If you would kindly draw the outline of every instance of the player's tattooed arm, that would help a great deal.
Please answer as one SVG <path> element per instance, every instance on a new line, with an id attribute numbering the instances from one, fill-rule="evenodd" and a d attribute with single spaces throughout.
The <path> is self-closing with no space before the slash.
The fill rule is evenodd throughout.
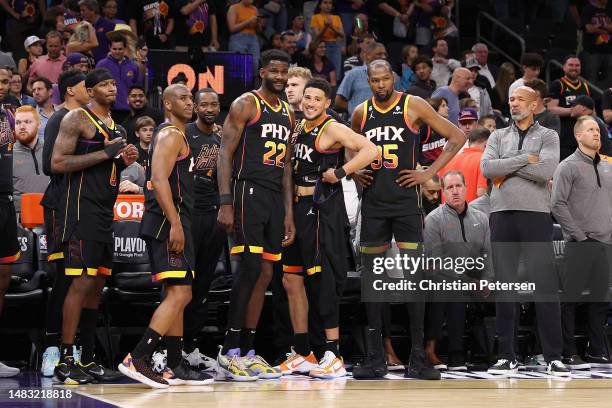
<path id="1" fill-rule="evenodd" d="M 91 167 L 114 157 L 114 155 L 108 155 L 113 152 L 120 153 L 125 144 L 124 140 L 120 138 L 114 139 L 105 143 L 105 149 L 98 151 L 81 155 L 74 154 L 79 136 L 88 131 L 89 120 L 85 116 L 82 110 L 78 109 L 68 113 L 61 122 L 59 132 L 53 150 L 51 162 L 51 169 L 53 173 L 65 173 L 79 171 Z"/>
<path id="2" fill-rule="evenodd" d="M 408 114 L 410 125 L 414 128 L 418 128 L 422 124 L 428 125 L 440 135 L 444 137 L 447 141 L 443 151 L 440 155 L 427 169 L 403 170 L 399 172 L 400 176 L 396 181 L 401 186 L 411 187 L 417 184 L 421 184 L 432 178 L 441 169 L 457 154 L 464 145 L 466 141 L 466 137 L 461 130 L 446 119 L 437 114 L 435 110 L 425 101 L 421 98 L 416 96 L 410 96 Z"/>
<path id="3" fill-rule="evenodd" d="M 253 119 L 256 114 L 256 110 L 254 98 L 249 94 L 244 94 L 237 99 L 232 104 L 223 126 L 223 134 L 217 164 L 217 177 L 220 197 L 222 201 L 218 216 L 218 221 L 229 233 L 233 228 L 233 206 L 228 204 L 224 201 L 225 197 L 231 195 L 231 184 L 233 160 L 234 154 L 240 142 L 243 132 L 249 121 Z"/>

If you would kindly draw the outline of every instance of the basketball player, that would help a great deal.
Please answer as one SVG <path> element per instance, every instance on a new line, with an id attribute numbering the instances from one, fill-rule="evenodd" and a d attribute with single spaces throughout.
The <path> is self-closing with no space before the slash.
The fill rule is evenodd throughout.
<path id="1" fill-rule="evenodd" d="M 132 145 L 127 145 L 118 132 L 110 115 L 110 109 L 116 98 L 116 85 L 112 74 L 107 69 L 95 69 L 86 76 L 85 85 L 91 100 L 91 104 L 67 113 L 61 123 L 51 160 L 51 172 L 65 173 L 66 193 L 61 239 L 63 243 L 65 274 L 73 277 L 63 308 L 62 339 L 60 350 L 60 362 L 56 368 L 55 373 L 59 380 L 67 384 L 83 384 L 93 380 L 108 381 L 107 370 L 94 362 L 95 331 L 97 311 L 106 276 L 111 275 L 113 256 L 112 239 L 113 210 L 118 191 L 119 172 L 137 159 L 137 149 Z M 83 348 L 80 362 L 75 365 L 73 354 L 74 339 L 80 318 L 88 316 L 86 321 L 91 322 L 91 327 L 81 327 L 80 337 Z M 117 378 L 116 373 L 111 373 L 112 378 Z"/>
<path id="2" fill-rule="evenodd" d="M 374 97 L 357 106 L 352 116 L 352 128 L 377 145 L 380 156 L 357 178 L 365 187 L 362 200 L 361 249 L 366 273 L 372 273 L 373 259 L 386 253 L 393 236 L 400 252 L 409 256 L 419 256 L 422 246 L 422 233 L 423 223 L 419 188 L 421 184 L 428 180 L 454 156 L 465 143 L 465 137 L 459 129 L 440 116 L 421 98 L 394 91 L 394 76 L 390 64 L 384 60 L 376 60 L 367 65 L 368 81 Z M 440 374 L 428 364 L 423 349 L 424 300 L 420 294 L 415 294 L 413 301 L 408 304 L 410 318 L 412 349 L 409 363 L 404 376 L 425 379 L 440 379 Z M 369 329 L 368 343 L 369 347 L 366 363 L 354 369 L 353 374 L 355 378 L 372 378 L 385 376 L 387 369 L 381 335 L 381 311 L 382 303 L 368 302 L 366 306 Z M 416 170 L 420 140 L 419 131 L 420 124 L 427 124 L 448 141 L 444 150 L 427 170 Z M 418 280 L 420 273 L 409 277 Z"/>
<path id="3" fill-rule="evenodd" d="M 43 150 L 43 172 L 50 177 L 50 182 L 41 201 L 44 211 L 45 232 L 47 241 L 48 261 L 55 264 L 56 272 L 52 290 L 49 295 L 47 307 L 45 341 L 45 350 L 41 369 L 44 376 L 52 376 L 60 357 L 59 348 L 59 338 L 61 327 L 63 303 L 71 283 L 71 278 L 64 273 L 64 257 L 61 238 L 63 213 L 65 209 L 61 202 L 65 192 L 64 174 L 51 172 L 51 160 L 53 149 L 58 135 L 61 122 L 68 112 L 80 108 L 89 102 L 89 96 L 85 84 L 86 76 L 79 70 L 70 70 L 62 73 L 58 80 L 60 99 L 64 101 L 63 106 L 50 117 L 45 128 L 45 134 Z M 97 318 L 97 313 L 82 313 L 81 325 L 91 325 L 86 319 Z"/>
<path id="4" fill-rule="evenodd" d="M 8 265 L 18 260 L 21 255 L 17 238 L 17 231 L 16 212 L 12 197 L 13 191 L 13 166 L 14 122 L 12 116 L 0 105 L 0 228 L 1 232 L 0 237 L 0 313 L 2 310 L 4 297 L 10 283 L 11 271 Z M 11 69 L 7 67 L 0 67 L 0 100 L 3 100 L 9 91 L 9 81 L 12 76 Z M 11 377 L 19 374 L 20 370 L 0 363 L 0 377 Z"/>
<path id="5" fill-rule="evenodd" d="M 288 295 L 290 312 L 295 335 L 295 349 L 280 366 L 284 373 L 301 372 L 316 378 L 337 378 L 347 374 L 339 354 L 339 300 L 348 268 L 346 238 L 341 239 L 347 222 L 346 210 L 340 180 L 371 163 L 378 155 L 375 145 L 325 113 L 331 103 L 332 90 L 328 82 L 320 79 L 311 79 L 305 86 L 302 103 L 304 119 L 298 128 L 294 146 L 294 211 L 297 233 L 295 242 L 285 249 L 285 258 L 283 262 L 284 282 Z M 308 344 L 308 314 L 309 306 L 316 309 L 324 324 L 326 339 L 326 348 L 324 356 L 318 364 Z M 342 148 L 350 149 L 356 153 L 352 159 L 344 164 Z M 309 288 L 305 291 L 305 280 Z"/>
<path id="6" fill-rule="evenodd" d="M 204 385 L 213 382 L 211 377 L 203 373 L 199 373 L 182 364 L 182 343 L 184 312 L 192 297 L 192 284 L 194 277 L 194 253 L 191 229 L 191 212 L 194 203 L 193 196 L 192 153 L 185 134 L 185 128 L 193 113 L 193 100 L 190 90 L 183 84 L 172 84 L 163 93 L 164 108 L 167 121 L 160 125 L 152 140 L 150 162 L 147 172 L 147 180 L 145 192 L 145 211 L 141 223 L 141 235 L 146 241 L 154 281 L 163 283 L 165 297 L 157 308 L 145 333 L 132 352 L 127 355 L 119 366 L 119 370 L 128 377 L 154 388 L 166 388 L 170 385 Z M 161 376 L 153 372 L 147 361 L 163 335 L 168 352 L 166 368 Z"/>
<path id="7" fill-rule="evenodd" d="M 206 320 L 207 304 L 206 300 L 216 266 L 227 239 L 226 233 L 218 224 L 216 219 L 219 206 L 219 199 L 217 181 L 217 161 L 221 140 L 220 128 L 214 125 L 220 113 L 220 103 L 218 94 L 210 88 L 204 88 L 195 93 L 195 105 L 196 121 L 187 125 L 185 133 L 193 155 L 191 165 L 194 176 L 194 196 L 195 200 L 192 225 L 195 254 L 195 275 L 192 291 L 192 300 L 185 310 L 185 357 L 192 367 L 209 368 L 210 359 L 198 352 L 198 336 Z"/>
<path id="8" fill-rule="evenodd" d="M 287 82 L 289 56 L 282 51 L 270 50 L 262 53 L 260 73 L 262 84 L 258 90 L 246 93 L 233 102 L 223 128 L 223 136 L 218 162 L 218 178 L 220 198 L 219 222 L 229 232 L 234 232 L 234 240 L 231 255 L 241 254 L 241 263 L 232 289 L 225 342 L 217 358 L 217 378 L 225 378 L 237 381 L 252 381 L 258 378 L 277 378 L 282 374 L 254 353 L 253 347 L 255 330 L 263 304 L 265 293 L 272 276 L 272 263 L 281 259 L 281 246 L 293 242 L 295 231 L 292 212 L 291 149 L 289 138 L 295 122 L 291 107 L 280 99 Z M 240 359 L 241 349 L 245 356 Z"/>

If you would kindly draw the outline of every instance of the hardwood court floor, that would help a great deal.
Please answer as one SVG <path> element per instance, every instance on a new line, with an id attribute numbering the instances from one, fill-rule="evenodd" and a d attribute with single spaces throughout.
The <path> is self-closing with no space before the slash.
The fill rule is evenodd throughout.
<path id="1" fill-rule="evenodd" d="M 399 380 L 357 381 L 350 378 L 327 381 L 312 380 L 298 377 L 290 377 L 279 380 L 258 381 L 254 383 L 216 383 L 209 386 L 195 387 L 190 386 L 172 387 L 166 390 L 151 390 L 138 384 L 88 385 L 75 389 L 79 394 L 118 406 L 136 408 L 229 407 L 301 408 L 312 407 L 321 408 L 390 407 L 447 408 L 470 407 L 504 408 L 508 407 L 599 408 L 612 408 L 612 379 L 516 379 L 512 378 L 490 379 L 459 379 L 435 381 Z"/>

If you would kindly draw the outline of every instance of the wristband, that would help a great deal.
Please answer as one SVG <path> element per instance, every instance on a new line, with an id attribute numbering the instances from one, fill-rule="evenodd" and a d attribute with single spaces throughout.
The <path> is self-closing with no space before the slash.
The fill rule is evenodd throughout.
<path id="1" fill-rule="evenodd" d="M 224 195 L 220 195 L 220 197 L 219 201 L 220 205 L 232 205 L 233 202 L 231 194 L 222 194 Z"/>
<path id="2" fill-rule="evenodd" d="M 115 158 L 119 153 L 122 148 L 124 148 L 125 144 L 124 142 L 122 143 L 117 143 L 109 144 L 104 147 L 104 151 L 108 156 L 110 158 Z"/>
<path id="3" fill-rule="evenodd" d="M 339 168 L 334 170 L 334 174 L 337 179 L 340 180 L 346 176 L 346 170 L 345 172 L 344 168 L 341 167 Z"/>

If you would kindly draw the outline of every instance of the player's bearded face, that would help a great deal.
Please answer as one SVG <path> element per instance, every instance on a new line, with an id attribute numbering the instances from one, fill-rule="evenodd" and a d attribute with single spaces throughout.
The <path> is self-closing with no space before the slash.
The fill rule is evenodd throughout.
<path id="1" fill-rule="evenodd" d="M 386 69 L 375 68 L 369 77 L 369 81 L 372 92 L 376 100 L 380 102 L 384 102 L 389 100 L 393 93 L 394 87 L 394 81 L 393 74 Z"/>
<path id="2" fill-rule="evenodd" d="M 214 124 L 216 119 L 220 112 L 220 106 L 219 101 L 216 95 L 212 93 L 208 93 L 201 96 L 197 104 L 196 108 L 196 112 L 198 116 L 205 124 L 210 125 Z"/>
<path id="3" fill-rule="evenodd" d="M 285 62 L 275 61 L 271 61 L 267 67 L 263 71 L 262 82 L 264 87 L 268 90 L 272 92 L 277 94 L 281 94 L 284 90 L 287 83 L 288 77 L 288 64 Z"/>

